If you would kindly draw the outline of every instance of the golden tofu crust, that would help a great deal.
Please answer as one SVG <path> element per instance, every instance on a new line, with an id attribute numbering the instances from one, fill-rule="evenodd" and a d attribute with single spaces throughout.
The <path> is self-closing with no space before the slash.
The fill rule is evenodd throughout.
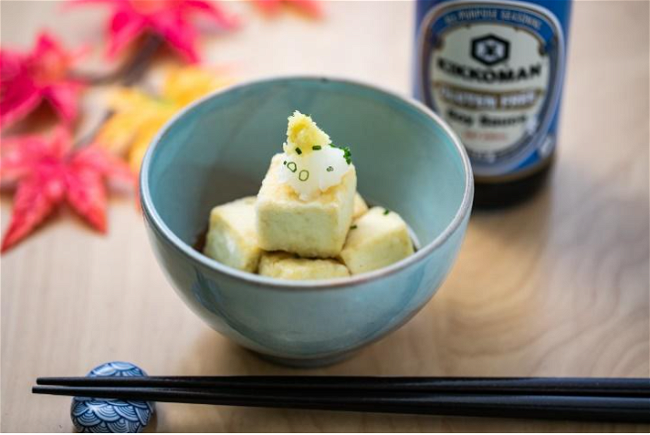
<path id="1" fill-rule="evenodd" d="M 331 259 L 308 259 L 296 257 L 295 255 L 284 252 L 275 252 L 271 253 L 264 253 L 261 258 L 259 266 L 259 274 L 265 276 L 282 279 L 299 280 L 322 279 L 349 277 L 350 273 L 346 267 L 338 261 Z"/>
<path id="2" fill-rule="evenodd" d="M 367 212 L 369 208 L 368 207 L 365 201 L 361 195 L 357 192 L 355 195 L 354 204 L 353 216 L 353 220 L 357 219 Z"/>
<path id="3" fill-rule="evenodd" d="M 230 267 L 250 272 L 256 272 L 261 252 L 258 242 L 255 214 L 256 197 L 251 196 L 212 208 L 210 216 L 210 224 L 204 249 L 206 255 Z"/>
<path id="4" fill-rule="evenodd" d="M 356 172 L 353 164 L 343 178 L 341 183 L 330 188 L 313 200 L 302 201 L 292 188 L 278 179 L 278 171 L 282 164 L 282 153 L 273 157 L 269 170 L 258 193 L 256 206 L 257 216 L 257 231 L 259 243 L 262 249 L 269 251 L 285 251 L 305 257 L 329 258 L 337 256 L 341 251 L 352 221 L 356 188 Z"/>
<path id="5" fill-rule="evenodd" d="M 342 260 L 353 275 L 370 271 L 385 267 L 411 255 L 414 251 L 406 223 L 396 212 L 388 211 L 381 207 L 374 207 L 355 221 L 340 256 Z"/>

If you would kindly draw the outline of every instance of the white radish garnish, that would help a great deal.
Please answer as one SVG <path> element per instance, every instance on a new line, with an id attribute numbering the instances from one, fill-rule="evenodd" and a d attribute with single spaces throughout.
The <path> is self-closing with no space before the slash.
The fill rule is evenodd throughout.
<path id="1" fill-rule="evenodd" d="M 321 193 L 340 183 L 344 175 L 349 171 L 351 166 L 350 151 L 346 148 L 340 148 L 332 145 L 329 136 L 321 130 L 311 118 L 295 110 L 293 115 L 288 118 L 287 141 L 283 144 L 284 154 L 284 159 L 280 174 L 280 180 L 293 188 L 301 200 L 306 201 L 317 198 Z"/>

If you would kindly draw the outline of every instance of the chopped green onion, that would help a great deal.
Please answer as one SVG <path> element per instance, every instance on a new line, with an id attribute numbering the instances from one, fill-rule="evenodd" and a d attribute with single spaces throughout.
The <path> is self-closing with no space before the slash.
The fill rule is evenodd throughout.
<path id="1" fill-rule="evenodd" d="M 357 225 L 353 225 L 349 228 L 352 230 L 357 229 L 358 227 Z"/>
<path id="2" fill-rule="evenodd" d="M 347 164 L 350 165 L 351 163 L 351 158 L 352 156 L 351 151 L 349 147 L 340 147 L 333 144 L 330 144 L 330 146 L 343 150 L 345 159 Z"/>
<path id="3" fill-rule="evenodd" d="M 312 146 L 312 149 L 315 150 L 321 150 L 322 148 L 322 146 L 318 145 Z"/>
<path id="4" fill-rule="evenodd" d="M 290 171 L 295 173 L 297 169 L 297 166 L 295 162 L 288 162 L 287 165 L 287 167 Z"/>
<path id="5" fill-rule="evenodd" d="M 331 166 L 328 166 L 326 170 L 328 171 L 326 172 L 333 172 L 334 170 L 335 169 Z"/>
<path id="6" fill-rule="evenodd" d="M 352 157 L 351 150 L 350 151 L 349 147 L 345 147 L 344 149 L 343 147 L 344 153 L 344 157 L 346 161 L 346 162 L 349 166 L 351 163 L 351 155 Z"/>
<path id="7" fill-rule="evenodd" d="M 309 171 L 305 170 L 301 170 L 299 173 L 298 177 L 300 181 L 305 181 L 309 179 Z"/>
<path id="8" fill-rule="evenodd" d="M 302 153 L 302 151 L 298 146 L 295 150 L 298 155 L 301 155 Z"/>
<path id="9" fill-rule="evenodd" d="M 390 210 L 386 209 L 385 210 L 383 214 L 386 215 L 388 215 L 390 212 Z"/>
<path id="10" fill-rule="evenodd" d="M 283 165 L 287 166 L 285 165 L 287 165 L 287 161 L 285 161 L 287 160 L 283 161 Z"/>

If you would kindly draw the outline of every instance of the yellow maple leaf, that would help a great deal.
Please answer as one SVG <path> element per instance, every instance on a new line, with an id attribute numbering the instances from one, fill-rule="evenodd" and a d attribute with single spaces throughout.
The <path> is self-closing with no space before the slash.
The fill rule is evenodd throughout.
<path id="1" fill-rule="evenodd" d="M 139 172 L 140 166 L 143 158 L 151 142 L 158 132 L 173 115 L 174 111 L 168 112 L 162 111 L 148 118 L 146 122 L 139 127 L 137 133 L 134 138 L 128 154 L 128 158 L 129 164 L 135 173 Z"/>
<path id="2" fill-rule="evenodd" d="M 99 144 L 115 153 L 127 156 L 130 165 L 135 172 L 139 172 L 142 159 L 149 145 L 159 130 L 176 112 L 190 103 L 214 90 L 229 84 L 229 80 L 210 71 L 193 66 L 174 69 L 167 73 L 159 95 L 151 95 L 133 88 L 117 88 L 111 94 L 109 100 L 109 106 L 113 113 L 98 132 L 96 140 Z"/>
<path id="3" fill-rule="evenodd" d="M 195 67 L 185 67 L 169 72 L 163 85 L 162 93 L 165 99 L 172 101 L 184 106 L 209 93 L 216 89 L 225 87 L 233 82 L 227 77 L 217 75 L 210 71 Z"/>
<path id="4" fill-rule="evenodd" d="M 98 133 L 97 141 L 112 152 L 122 155 L 127 153 L 141 127 L 145 125 L 151 117 L 158 117 L 160 113 L 172 113 L 177 110 L 176 106 L 167 104 L 138 90 L 129 88 L 118 88 L 111 93 L 108 104 L 113 114 L 104 124 Z"/>

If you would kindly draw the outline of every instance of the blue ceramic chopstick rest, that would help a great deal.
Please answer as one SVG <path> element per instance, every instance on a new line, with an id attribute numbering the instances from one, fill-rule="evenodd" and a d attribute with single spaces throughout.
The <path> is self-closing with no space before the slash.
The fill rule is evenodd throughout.
<path id="1" fill-rule="evenodd" d="M 155 409 L 154 402 L 136 401 L 126 401 L 115 399 L 102 399 L 83 397 L 74 397 L 72 401 L 71 412 L 72 421 L 77 431 L 95 433 L 131 433 L 142 432 L 151 419 Z M 103 364 L 96 367 L 88 373 L 87 377 L 113 377 L 148 376 L 143 370 L 131 363 L 115 361 Z"/>

